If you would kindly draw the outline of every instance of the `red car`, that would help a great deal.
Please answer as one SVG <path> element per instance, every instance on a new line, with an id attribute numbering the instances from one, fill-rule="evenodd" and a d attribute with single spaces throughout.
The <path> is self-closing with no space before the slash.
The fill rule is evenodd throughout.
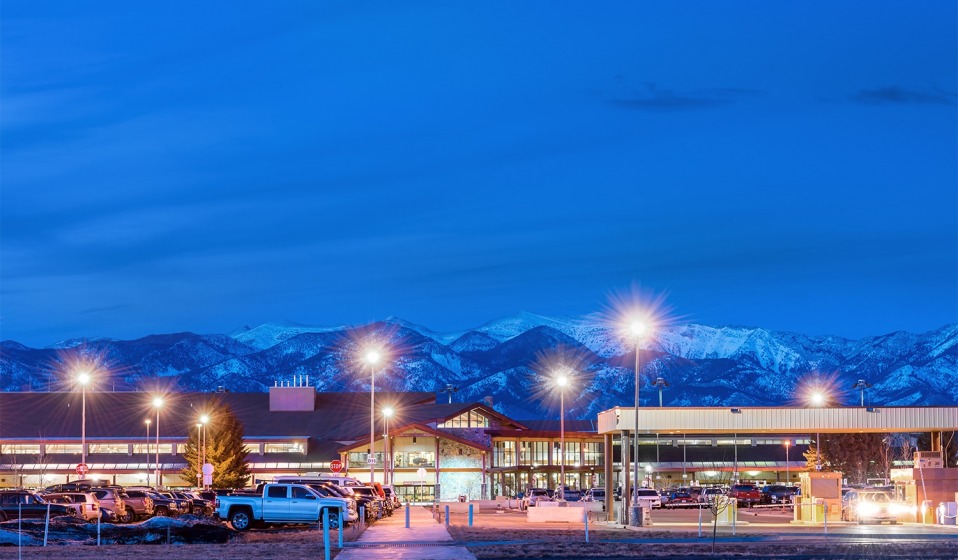
<path id="1" fill-rule="evenodd" d="M 697 501 L 688 491 L 675 491 L 670 494 L 668 501 L 665 505 L 667 507 L 677 507 L 694 505 L 698 505 Z"/>
<path id="2" fill-rule="evenodd" d="M 761 493 L 756 486 L 749 484 L 737 484 L 732 486 L 729 491 L 728 496 L 735 499 L 738 505 L 743 505 L 750 506 L 761 501 Z"/>

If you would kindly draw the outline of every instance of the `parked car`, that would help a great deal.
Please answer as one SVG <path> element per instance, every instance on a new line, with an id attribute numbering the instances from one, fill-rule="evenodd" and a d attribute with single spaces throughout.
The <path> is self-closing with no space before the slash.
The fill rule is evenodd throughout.
<path id="1" fill-rule="evenodd" d="M 41 519 L 46 517 L 48 510 L 50 517 L 66 516 L 75 517 L 78 509 L 64 504 L 49 504 L 42 495 L 32 490 L 20 489 L 0 491 L 0 521 L 5 521 L 9 519 Z"/>
<path id="2" fill-rule="evenodd" d="M 322 521 L 324 511 L 328 511 L 331 525 L 338 526 L 339 508 L 343 502 L 322 497 L 310 487 L 300 484 L 265 484 L 261 496 L 244 495 L 220 496 L 216 501 L 217 515 L 222 519 L 228 521 L 235 530 L 242 531 L 249 529 L 253 523 L 270 524 L 295 523 L 318 523 Z"/>
<path id="3" fill-rule="evenodd" d="M 668 502 L 666 504 L 668 508 L 695 505 L 698 503 L 687 490 L 678 490 L 672 492 L 669 496 Z"/>
<path id="4" fill-rule="evenodd" d="M 128 522 L 126 505 L 123 499 L 123 493 L 114 488 L 108 487 L 94 487 L 87 490 L 96 496 L 101 508 L 106 508 L 117 515 L 116 522 L 123 523 Z"/>
<path id="5" fill-rule="evenodd" d="M 371 509 L 367 511 L 367 514 L 380 518 L 391 514 L 392 510 L 386 500 L 382 499 L 378 493 L 374 488 L 367 486 L 353 486 L 349 488 L 356 494 L 371 499 L 368 504 Z"/>
<path id="6" fill-rule="evenodd" d="M 153 499 L 149 494 L 149 489 L 133 488 L 125 488 L 123 494 L 125 509 L 123 517 L 125 521 L 130 522 L 151 517 L 154 515 L 154 503 Z"/>
<path id="7" fill-rule="evenodd" d="M 567 501 L 580 501 L 582 497 L 582 492 L 578 490 L 566 488 L 561 493 L 562 494 L 561 498 Z M 552 498 L 557 501 L 560 499 L 560 490 L 556 490 Z"/>
<path id="8" fill-rule="evenodd" d="M 148 494 L 152 498 L 154 505 L 154 516 L 161 517 L 176 517 L 181 513 L 176 501 L 157 492 L 150 491 Z"/>
<path id="9" fill-rule="evenodd" d="M 697 500 L 701 503 L 710 503 L 715 501 L 719 496 L 723 496 L 726 494 L 726 490 L 720 487 L 704 487 L 698 495 Z"/>
<path id="10" fill-rule="evenodd" d="M 526 493 L 526 499 L 530 507 L 536 506 L 540 502 L 552 501 L 551 499 L 549 490 L 544 488 L 530 488 Z"/>
<path id="11" fill-rule="evenodd" d="M 595 501 L 604 502 L 606 494 L 604 488 L 593 487 L 587 490 L 583 496 L 581 501 L 585 501 L 590 502 Z"/>
<path id="12" fill-rule="evenodd" d="M 197 492 L 172 492 L 178 497 L 189 500 L 190 506 L 190 511 L 193 515 L 202 516 L 211 516 L 215 512 L 214 503 L 212 500 L 208 500 L 199 495 Z"/>
<path id="13" fill-rule="evenodd" d="M 43 494 L 43 498 L 52 503 L 68 505 L 76 509 L 76 516 L 87 521 L 93 521 L 100 517 L 101 513 L 98 500 L 92 493 L 80 492 L 68 492 L 66 493 L 53 493 Z"/>
<path id="14" fill-rule="evenodd" d="M 636 503 L 643 507 L 656 508 L 662 508 L 662 503 L 661 498 L 659 494 L 656 490 L 649 488 L 638 488 L 635 492 Z"/>
<path id="15" fill-rule="evenodd" d="M 757 487 L 751 484 L 735 484 L 730 489 L 728 493 L 728 497 L 735 499 L 738 506 L 745 505 L 749 507 L 757 503 L 761 500 L 761 495 Z"/>
<path id="16" fill-rule="evenodd" d="M 860 524 L 872 522 L 877 523 L 888 522 L 892 524 L 896 524 L 900 515 L 905 513 L 912 509 L 908 505 L 895 501 L 890 493 L 880 490 L 862 489 L 864 490 L 851 490 L 843 496 L 842 519 L 846 521 L 856 521 Z"/>
<path id="17" fill-rule="evenodd" d="M 789 503 L 793 501 L 793 497 L 797 491 L 797 487 L 784 485 L 768 485 L 761 488 L 760 493 L 760 503 L 767 504 Z"/>

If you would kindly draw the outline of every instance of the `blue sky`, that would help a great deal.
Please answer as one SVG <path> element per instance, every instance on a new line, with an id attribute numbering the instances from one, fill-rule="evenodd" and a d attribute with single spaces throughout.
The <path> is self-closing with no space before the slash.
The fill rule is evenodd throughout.
<path id="1" fill-rule="evenodd" d="M 71 337 L 133 338 L 161 332 L 225 332 L 274 320 L 319 325 L 357 324 L 394 315 L 442 331 L 460 330 L 521 311 L 573 317 L 596 312 L 633 283 L 662 294 L 684 321 L 858 337 L 902 330 L 921 332 L 958 321 L 958 144 L 956 6 L 953 1 L 893 2 L 357 2 L 40 2 L 7 0 L 2 13 L 2 150 L 0 160 L 0 337 L 40 347 Z"/>

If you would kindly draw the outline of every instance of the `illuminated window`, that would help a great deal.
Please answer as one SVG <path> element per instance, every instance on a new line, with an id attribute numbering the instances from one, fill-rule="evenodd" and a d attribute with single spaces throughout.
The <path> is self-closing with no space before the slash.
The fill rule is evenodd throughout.
<path id="1" fill-rule="evenodd" d="M 89 444 L 88 454 L 130 454 L 130 446 L 127 444 L 103 443 L 95 443 L 93 444 Z M 171 447 L 168 444 L 167 447 Z"/>
<path id="2" fill-rule="evenodd" d="M 260 447 L 261 444 L 257 443 L 244 443 L 243 445 L 245 450 L 249 453 L 256 454 L 262 454 Z"/>
<path id="3" fill-rule="evenodd" d="M 45 448 L 45 452 L 49 454 L 82 454 L 82 446 L 79 444 L 46 444 Z"/>
<path id="4" fill-rule="evenodd" d="M 516 466 L 515 441 L 495 441 L 494 467 L 511 467 Z"/>
<path id="5" fill-rule="evenodd" d="M 584 464 L 589 466 L 602 465 L 604 464 L 604 457 L 603 450 L 604 444 L 600 442 L 586 442 L 583 444 L 584 450 Z"/>
<path id="6" fill-rule="evenodd" d="M 155 454 L 157 451 L 157 446 L 154 444 L 133 444 L 133 454 Z M 164 454 L 171 454 L 173 450 L 172 444 L 159 444 L 159 453 Z"/>
<path id="7" fill-rule="evenodd" d="M 295 442 L 291 443 L 264 443 L 264 453 L 296 453 L 305 454 L 305 447 L 300 443 Z"/>
<path id="8" fill-rule="evenodd" d="M 437 428 L 489 428 L 489 420 L 476 410 L 473 410 L 438 424 Z"/>
<path id="9" fill-rule="evenodd" d="M 40 444 L 5 444 L 0 446 L 0 453 L 5 454 L 40 454 Z"/>

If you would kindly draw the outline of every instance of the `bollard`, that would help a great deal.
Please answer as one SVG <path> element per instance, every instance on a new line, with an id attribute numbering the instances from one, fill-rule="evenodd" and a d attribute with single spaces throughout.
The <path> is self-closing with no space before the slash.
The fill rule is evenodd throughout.
<path id="1" fill-rule="evenodd" d="M 339 519 L 338 538 L 338 548 L 341 549 L 343 548 L 343 536 L 345 524 L 345 520 L 343 511 L 341 508 L 338 515 Z"/>
<path id="2" fill-rule="evenodd" d="M 366 519 L 365 514 L 365 506 L 360 506 L 359 511 L 359 518 L 360 526 L 364 526 L 365 524 Z"/>
<path id="3" fill-rule="evenodd" d="M 408 502 L 408 500 L 405 509 L 405 528 L 410 528 L 410 510 Z"/>
<path id="4" fill-rule="evenodd" d="M 703 537 L 702 516 L 702 508 L 698 508 L 698 537 L 701 538 Z"/>
<path id="5" fill-rule="evenodd" d="M 49 502 L 47 505 L 46 519 L 45 523 L 44 536 L 43 546 L 45 547 L 47 546 L 49 529 L 50 513 L 51 506 Z"/>
<path id="6" fill-rule="evenodd" d="M 828 509 L 828 503 L 822 500 L 823 508 L 824 516 L 823 514 L 824 522 L 824 534 L 827 541 L 828 529 L 827 531 Z"/>
<path id="7" fill-rule="evenodd" d="M 450 507 L 447 505 L 445 507 L 445 525 L 448 527 L 450 523 L 449 518 Z"/>
<path id="8" fill-rule="evenodd" d="M 100 538 L 100 529 L 102 514 L 97 517 L 97 546 L 100 546 L 101 541 Z"/>
<path id="9" fill-rule="evenodd" d="M 167 545 L 170 545 L 171 543 L 171 529 L 170 525 L 167 525 Z"/>
<path id="10" fill-rule="evenodd" d="M 468 526 L 471 527 L 473 526 L 473 516 L 474 512 L 473 505 L 471 502 L 468 506 Z"/>
<path id="11" fill-rule="evenodd" d="M 587 511 L 583 507 L 583 514 L 585 526 L 585 542 L 588 543 L 590 542 L 589 537 L 589 516 Z"/>
<path id="12" fill-rule="evenodd" d="M 322 520 L 323 540 L 325 560 L 330 560 L 331 549 L 329 530 L 329 513 L 328 509 L 323 509 Z"/>

